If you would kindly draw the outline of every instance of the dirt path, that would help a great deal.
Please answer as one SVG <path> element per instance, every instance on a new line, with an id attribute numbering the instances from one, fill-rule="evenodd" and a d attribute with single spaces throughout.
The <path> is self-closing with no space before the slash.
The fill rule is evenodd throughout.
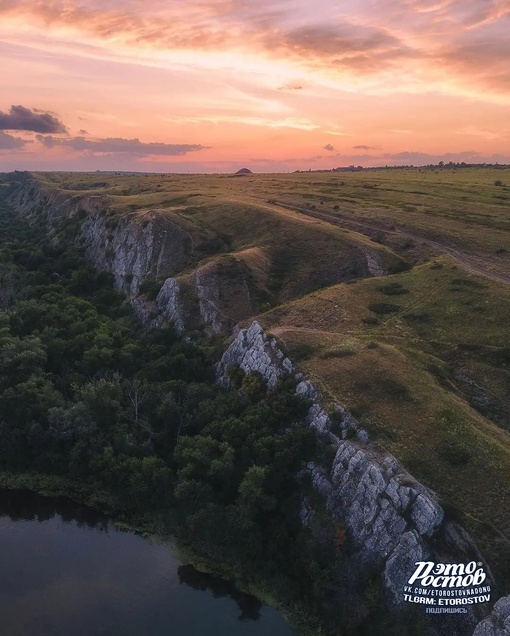
<path id="1" fill-rule="evenodd" d="M 355 220 L 336 214 L 331 214 L 288 204 L 274 200 L 271 204 L 272 209 L 282 208 L 284 210 L 291 210 L 300 214 L 369 235 L 375 233 L 382 232 L 386 234 L 396 235 L 401 237 L 419 242 L 451 256 L 456 260 L 461 267 L 472 274 L 484 276 L 493 280 L 510 286 L 510 275 L 504 271 L 488 255 L 481 253 L 469 253 L 451 246 L 439 239 L 433 239 L 418 232 L 413 232 L 412 230 L 389 227 L 382 223 Z"/>
<path id="2" fill-rule="evenodd" d="M 298 327 L 290 325 L 284 325 L 282 326 L 274 327 L 270 329 L 271 333 L 276 336 L 281 336 L 283 333 L 292 331 L 293 332 L 301 332 L 312 333 L 322 335 L 334 336 L 337 337 L 342 336 L 342 332 L 336 332 L 328 331 L 312 328 Z"/>

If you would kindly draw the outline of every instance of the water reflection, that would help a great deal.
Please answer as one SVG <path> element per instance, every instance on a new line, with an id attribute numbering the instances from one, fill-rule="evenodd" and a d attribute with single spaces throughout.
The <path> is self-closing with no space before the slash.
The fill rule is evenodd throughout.
<path id="1" fill-rule="evenodd" d="M 34 521 L 43 522 L 48 521 L 58 516 L 65 523 L 75 522 L 78 527 L 86 527 L 108 533 L 109 527 L 109 520 L 107 516 L 74 502 L 68 498 L 60 497 L 42 497 L 29 491 L 17 490 L 0 490 L 0 515 L 9 517 L 13 521 Z"/>
<path id="2" fill-rule="evenodd" d="M 168 546 L 155 544 L 133 532 L 117 529 L 106 516 L 63 498 L 43 498 L 28 492 L 0 490 L 0 636 L 165 636 L 296 636 L 280 614 L 254 597 L 237 590 L 233 584 L 213 575 L 201 573 L 193 565 L 183 564 Z"/>
<path id="3" fill-rule="evenodd" d="M 255 597 L 237 590 L 233 584 L 218 577 L 212 574 L 200 572 L 191 564 L 179 566 L 177 571 L 180 583 L 184 583 L 196 590 L 204 591 L 210 590 L 215 598 L 228 597 L 235 601 L 240 611 L 239 620 L 259 620 L 262 603 Z"/>

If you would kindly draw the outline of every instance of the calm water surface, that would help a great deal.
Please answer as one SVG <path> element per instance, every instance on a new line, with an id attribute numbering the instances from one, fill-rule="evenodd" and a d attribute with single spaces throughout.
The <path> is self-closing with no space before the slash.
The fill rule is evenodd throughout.
<path id="1" fill-rule="evenodd" d="M 278 612 L 216 577 L 200 573 L 190 565 L 182 563 L 168 547 L 156 544 L 133 533 L 117 530 L 107 518 L 67 500 L 42 498 L 27 492 L 0 490 L 0 636 L 297 636 Z"/>

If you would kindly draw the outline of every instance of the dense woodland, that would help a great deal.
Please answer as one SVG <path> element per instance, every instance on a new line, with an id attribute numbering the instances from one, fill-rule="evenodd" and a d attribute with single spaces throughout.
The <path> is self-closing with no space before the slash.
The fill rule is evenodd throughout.
<path id="1" fill-rule="evenodd" d="M 315 527 L 302 528 L 298 515 L 301 493 L 307 490 L 307 483 L 299 483 L 298 473 L 310 459 L 329 461 L 302 420 L 309 406 L 294 393 L 293 383 L 284 380 L 269 394 L 260 376 L 234 369 L 231 375 L 234 391 L 221 388 L 215 382 L 214 365 L 218 352 L 214 344 L 195 334 L 179 337 L 172 328 L 147 331 L 136 322 L 124 297 L 114 290 L 109 275 L 92 270 L 75 240 L 80 220 L 68 220 L 49 233 L 42 219 L 29 221 L 4 207 L 0 211 L 0 470 L 5 475 L 57 475 L 72 483 L 86 484 L 89 491 L 107 492 L 116 514 L 127 520 L 156 519 L 212 563 L 222 563 L 227 574 L 258 586 L 285 605 L 298 625 L 340 635 L 338 618 L 343 606 L 351 621 L 361 626 L 359 633 L 374 633 L 372 620 L 377 620 L 377 633 L 392 633 L 393 625 L 387 626 L 378 583 L 364 591 L 364 599 L 334 598 L 339 576 L 348 579 L 349 573 L 340 567 L 349 544 L 344 531 L 320 513 L 321 501 L 316 501 Z"/>

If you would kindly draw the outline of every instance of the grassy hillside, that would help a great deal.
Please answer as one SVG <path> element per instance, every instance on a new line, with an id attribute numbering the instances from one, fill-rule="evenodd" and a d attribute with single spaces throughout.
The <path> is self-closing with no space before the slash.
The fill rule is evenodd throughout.
<path id="1" fill-rule="evenodd" d="M 338 173 L 230 176 L 226 175 L 156 175 L 46 174 L 36 176 L 49 185 L 73 194 L 108 194 L 117 213 L 142 216 L 152 212 L 184 225 L 197 242 L 190 266 L 178 276 L 184 286 L 198 268 L 214 267 L 221 279 L 222 308 L 235 320 L 252 319 L 237 290 L 248 283 L 260 322 L 277 336 L 291 355 L 321 388 L 328 401 L 341 400 L 360 419 L 377 443 L 393 452 L 413 474 L 434 490 L 451 515 L 458 516 L 474 535 L 498 572 L 510 577 L 510 505 L 506 494 L 510 480 L 510 354 L 508 335 L 510 284 L 510 170 L 445 168 Z M 390 277 L 366 278 L 366 249 L 376 254 Z M 404 260 L 417 266 L 404 272 Z"/>
<path id="2" fill-rule="evenodd" d="M 428 485 L 448 508 L 462 519 L 492 556 L 505 568 L 509 568 L 510 506 L 506 492 L 510 481 L 510 438 L 506 424 L 497 415 L 510 412 L 510 350 L 508 346 L 508 317 L 510 309 L 510 290 L 503 285 L 464 273 L 452 259 L 443 257 L 400 274 L 333 286 L 277 308 L 259 317 L 261 323 L 280 339 L 290 354 L 322 389 L 330 400 L 340 400 L 359 418 L 378 444 L 394 453 L 414 475 Z M 485 403 L 473 402 L 466 377 L 484 390 Z"/>
<path id="3" fill-rule="evenodd" d="M 340 281 L 368 275 L 365 249 L 378 255 L 382 268 L 393 270 L 404 267 L 404 260 L 385 247 L 360 234 L 289 211 L 281 211 L 265 203 L 265 199 L 236 198 L 242 180 L 224 176 L 177 176 L 173 175 L 127 176 L 100 176 L 93 174 L 50 173 L 34 175 L 44 184 L 72 195 L 108 195 L 112 213 L 119 217 L 127 215 L 143 219 L 156 215 L 180 224 L 193 238 L 194 246 L 193 256 L 187 268 L 180 273 L 186 279 L 197 267 L 220 262 L 225 281 L 239 278 L 239 263 L 247 272 L 251 290 L 258 301 L 257 308 L 268 307 Z"/>

